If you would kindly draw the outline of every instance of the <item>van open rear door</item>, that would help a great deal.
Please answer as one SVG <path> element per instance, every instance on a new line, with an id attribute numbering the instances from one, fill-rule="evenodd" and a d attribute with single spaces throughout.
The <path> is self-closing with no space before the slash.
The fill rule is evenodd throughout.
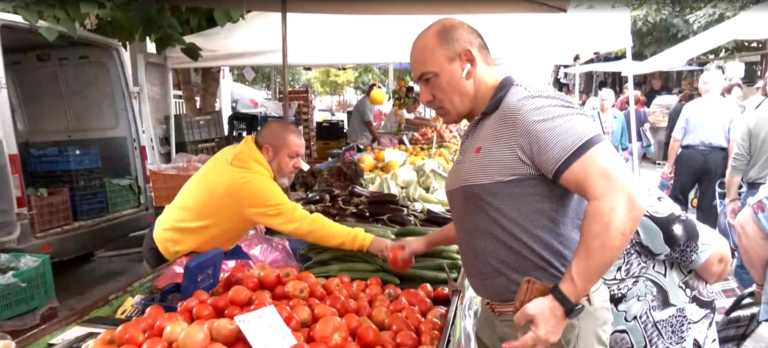
<path id="1" fill-rule="evenodd" d="M 26 208 L 26 200 L 23 192 L 24 188 L 21 182 L 20 164 L 16 142 L 13 131 L 13 122 L 10 115 L 11 111 L 5 74 L 2 62 L 2 58 L 0 55 L 0 248 L 5 245 L 11 245 L 15 244 L 20 231 L 20 226 L 16 217 L 16 210 Z"/>

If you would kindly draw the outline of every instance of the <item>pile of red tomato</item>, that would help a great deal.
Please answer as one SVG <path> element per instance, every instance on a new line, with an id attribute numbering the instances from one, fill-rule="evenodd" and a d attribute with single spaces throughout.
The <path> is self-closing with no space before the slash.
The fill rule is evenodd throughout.
<path id="1" fill-rule="evenodd" d="M 143 316 L 121 325 L 115 330 L 107 330 L 88 344 L 87 348 L 245 348 L 251 347 L 233 319 L 235 316 L 273 305 L 298 342 L 293 348 L 435 348 L 439 343 L 447 315 L 446 307 L 435 306 L 433 301 L 446 304 L 449 300 L 448 288 L 433 289 L 429 284 L 423 284 L 417 289 L 400 289 L 392 285 L 384 286 L 379 278 L 352 281 L 347 275 L 328 279 L 316 278 L 309 272 L 299 272 L 292 268 L 274 269 L 262 263 L 249 273 L 242 267 L 235 267 L 221 277 L 219 285 L 209 293 L 199 290 L 190 298 L 178 304 L 177 312 L 167 313 L 160 305 L 149 306 Z"/>

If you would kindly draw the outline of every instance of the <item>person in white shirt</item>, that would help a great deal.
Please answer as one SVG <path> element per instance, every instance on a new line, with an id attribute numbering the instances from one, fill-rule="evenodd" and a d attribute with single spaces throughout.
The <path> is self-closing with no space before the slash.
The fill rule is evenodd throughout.
<path id="1" fill-rule="evenodd" d="M 407 96 L 403 102 L 398 106 L 393 107 L 391 111 L 387 115 L 379 131 L 391 133 L 402 131 L 402 127 L 399 125 L 408 125 L 414 127 L 433 127 L 435 126 L 431 119 L 420 117 L 415 117 L 414 114 L 420 105 L 420 103 L 418 99 L 414 97 L 409 98 Z"/>

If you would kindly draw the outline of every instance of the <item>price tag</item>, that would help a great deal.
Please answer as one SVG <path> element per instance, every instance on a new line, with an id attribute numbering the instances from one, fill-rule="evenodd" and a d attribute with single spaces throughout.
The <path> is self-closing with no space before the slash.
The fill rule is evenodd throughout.
<path id="1" fill-rule="evenodd" d="M 437 134 L 433 134 L 433 139 L 431 152 L 431 156 L 434 156 L 435 148 L 436 148 L 436 144 Z"/>
<path id="2" fill-rule="evenodd" d="M 411 147 L 411 146 L 408 140 L 408 135 L 404 135 L 406 136 L 403 136 L 403 140 L 407 148 L 410 149 Z"/>
<path id="3" fill-rule="evenodd" d="M 401 164 L 405 163 L 406 160 L 408 155 L 405 152 L 397 150 L 391 149 L 386 149 L 385 152 L 385 163 L 391 161 L 391 160 L 395 160 L 401 163 Z"/>
<path id="4" fill-rule="evenodd" d="M 310 167 L 307 163 L 302 160 L 301 162 L 301 166 L 302 170 L 307 171 L 311 168 Z"/>
<path id="5" fill-rule="evenodd" d="M 274 306 L 272 305 L 256 311 L 237 316 L 233 318 L 253 348 L 289 348 L 297 343 L 289 328 L 287 327 Z"/>

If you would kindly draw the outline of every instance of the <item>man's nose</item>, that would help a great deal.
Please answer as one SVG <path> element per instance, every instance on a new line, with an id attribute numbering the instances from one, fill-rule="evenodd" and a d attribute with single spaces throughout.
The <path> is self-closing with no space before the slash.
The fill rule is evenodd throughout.
<path id="1" fill-rule="evenodd" d="M 433 100 L 434 99 L 432 95 L 428 88 L 424 87 L 420 87 L 420 94 L 419 99 L 421 104 L 426 106 L 428 107 L 432 106 L 430 104 Z"/>

